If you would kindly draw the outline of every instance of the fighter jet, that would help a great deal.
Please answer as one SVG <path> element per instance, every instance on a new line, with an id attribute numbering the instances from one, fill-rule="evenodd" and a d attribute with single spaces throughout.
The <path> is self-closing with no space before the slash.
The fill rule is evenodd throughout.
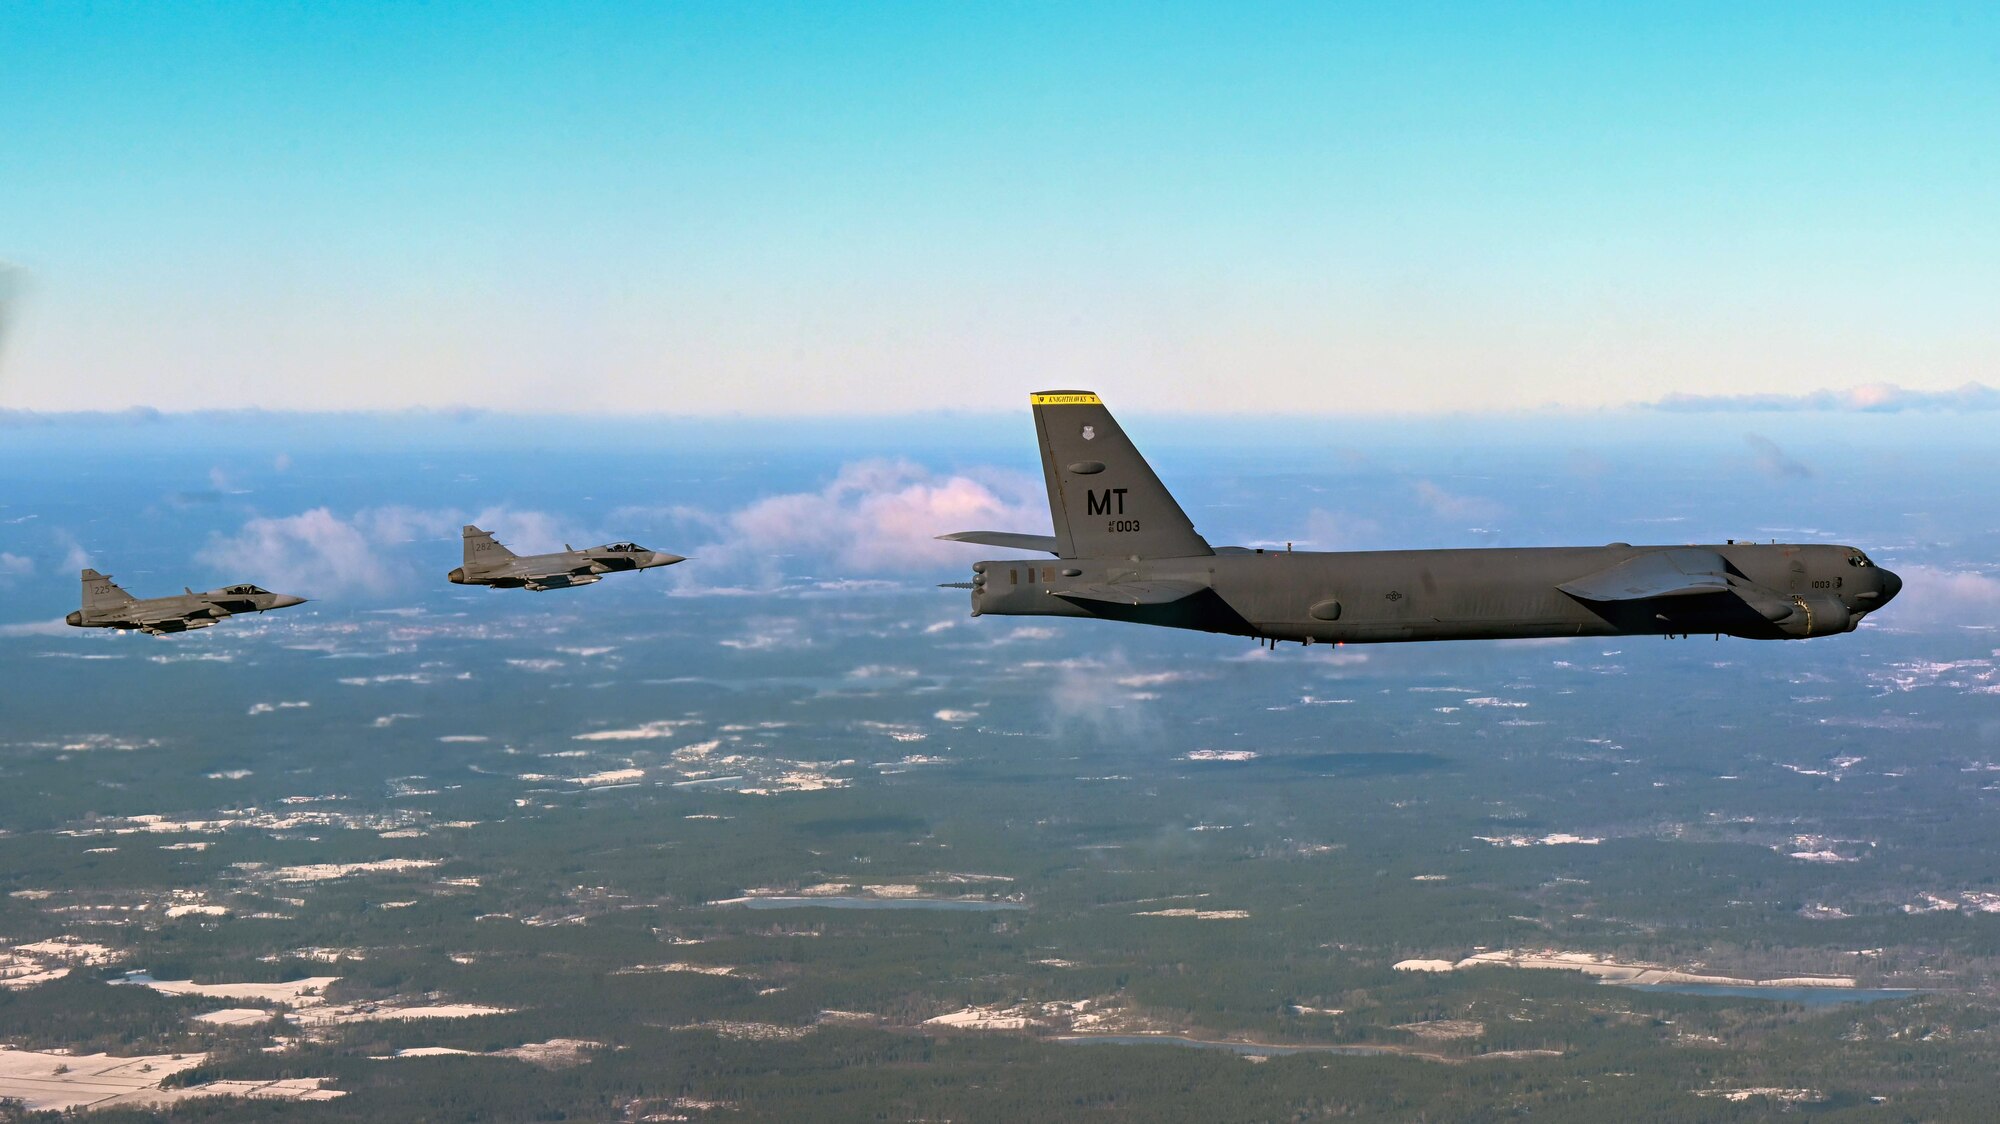
<path id="1" fill-rule="evenodd" d="M 969 584 L 973 614 L 1090 617 L 1253 637 L 1268 645 L 1628 635 L 1726 635 L 1755 639 L 1802 639 L 1848 632 L 1898 594 L 1902 580 L 1850 545 L 1727 542 L 1723 544 L 1327 552 L 1210 547 L 1093 392 L 1051 391 L 1031 395 L 1055 535 L 976 531 L 938 536 L 948 540 L 1049 553 L 1056 562 L 978 561 Z"/>
<path id="2" fill-rule="evenodd" d="M 564 552 L 520 557 L 495 540 L 491 533 L 469 524 L 463 528 L 463 566 L 450 571 L 447 579 L 456 584 L 484 585 L 495 588 L 525 588 L 536 592 L 594 584 L 608 573 L 649 569 L 671 565 L 686 560 L 680 556 L 652 551 L 627 541 L 577 550 L 565 545 Z"/>
<path id="3" fill-rule="evenodd" d="M 285 608 L 306 603 L 306 598 L 274 593 L 252 584 L 240 584 L 200 593 L 188 588 L 182 594 L 139 600 L 93 568 L 81 571 L 82 609 L 69 613 L 65 619 L 70 626 L 134 629 L 156 636 L 210 627 L 219 621 L 237 614 Z"/>

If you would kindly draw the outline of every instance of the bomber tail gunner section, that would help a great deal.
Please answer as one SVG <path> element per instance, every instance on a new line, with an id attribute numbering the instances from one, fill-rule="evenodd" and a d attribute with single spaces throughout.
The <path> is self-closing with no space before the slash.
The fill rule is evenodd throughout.
<path id="1" fill-rule="evenodd" d="M 1055 562 L 988 561 L 975 564 L 971 587 L 973 614 L 1095 617 L 1279 640 L 1350 643 L 1575 636 L 1724 634 L 1755 639 L 1808 638 L 1847 632 L 1898 594 L 1902 581 L 1853 547 L 1816 544 L 1746 544 L 1349 552 L 1296 552 L 1208 546 L 1094 393 L 1067 390 L 1032 396 L 1054 524 L 1054 536 L 987 531 L 959 532 L 944 539 L 1049 553 Z"/>
<path id="2" fill-rule="evenodd" d="M 72 626 L 137 630 L 156 636 L 210 627 L 222 620 L 240 614 L 286 608 L 306 603 L 306 598 L 274 593 L 252 584 L 239 584 L 199 593 L 185 587 L 183 594 L 138 600 L 113 582 L 110 576 L 91 569 L 81 571 L 82 607 L 68 614 L 65 621 Z"/>
<path id="3" fill-rule="evenodd" d="M 536 592 L 594 584 L 606 574 L 664 567 L 684 561 L 684 557 L 650 550 L 629 541 L 579 549 L 566 546 L 563 552 L 526 556 L 517 555 L 499 542 L 489 532 L 468 524 L 463 529 L 463 565 L 450 571 L 446 577 L 455 584 L 484 585 L 493 588 L 525 588 Z"/>

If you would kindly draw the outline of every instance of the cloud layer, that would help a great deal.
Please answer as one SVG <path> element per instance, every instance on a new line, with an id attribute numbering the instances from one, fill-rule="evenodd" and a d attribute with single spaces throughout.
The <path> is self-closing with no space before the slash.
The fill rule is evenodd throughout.
<path id="1" fill-rule="evenodd" d="M 443 543 L 456 538 L 460 527 L 469 521 L 493 531 L 503 539 L 537 550 L 562 540 L 562 522 L 548 513 L 490 508 L 473 514 L 457 509 L 423 509 L 391 506 L 362 509 L 344 517 L 323 506 L 292 515 L 249 519 L 234 535 L 215 534 L 196 556 L 201 563 L 283 592 L 312 596 L 391 593 L 422 580 L 442 580 L 438 559 L 457 557 Z M 422 563 L 400 549 L 416 542 L 431 547 Z"/>
<path id="2" fill-rule="evenodd" d="M 1877 383 L 1842 389 L 1827 389 L 1797 395 L 1779 394 L 1711 395 L 1670 394 L 1651 404 L 1651 408 L 1671 412 L 1841 412 L 1892 413 L 1912 411 L 1970 412 L 2000 410 L 2000 389 L 1970 381 L 1959 388 L 1941 391 L 1913 390 L 1886 383 Z"/>
<path id="3" fill-rule="evenodd" d="M 670 572 L 683 586 L 772 588 L 800 576 L 829 579 L 918 573 L 969 564 L 981 555 L 975 548 L 935 540 L 937 533 L 975 529 L 1046 531 L 1050 522 L 1039 480 L 1003 471 L 939 474 L 907 461 L 868 460 L 847 464 L 819 490 L 767 496 L 730 511 L 621 509 L 610 516 L 629 535 L 633 524 L 672 524 L 675 533 L 651 545 L 697 558 L 700 572 Z M 388 595 L 440 580 L 462 524 L 477 523 L 523 553 L 555 550 L 562 543 L 600 542 L 605 536 L 543 511 L 492 508 L 481 511 L 382 506 L 342 514 L 323 506 L 290 515 L 253 517 L 232 534 L 214 534 L 198 555 L 200 562 L 245 580 L 305 596 Z"/>
<path id="4" fill-rule="evenodd" d="M 879 459 L 848 463 L 823 489 L 765 497 L 730 513 L 703 517 L 718 532 L 716 540 L 688 551 L 712 570 L 714 583 L 777 585 L 786 573 L 808 573 L 820 578 L 911 573 L 971 563 L 983 555 L 963 544 L 936 541 L 935 535 L 954 531 L 984 529 L 1046 533 L 1051 522 L 1041 484 L 1021 474 L 992 470 L 940 475 L 908 461 Z"/>
<path id="5" fill-rule="evenodd" d="M 2000 577 L 1969 570 L 1952 570 L 1934 566 L 1917 564 L 1893 567 L 1904 583 L 1903 591 L 1878 619 L 1884 625 L 1892 628 L 1925 630 L 1964 627 L 1988 627 L 2000 625 Z"/>

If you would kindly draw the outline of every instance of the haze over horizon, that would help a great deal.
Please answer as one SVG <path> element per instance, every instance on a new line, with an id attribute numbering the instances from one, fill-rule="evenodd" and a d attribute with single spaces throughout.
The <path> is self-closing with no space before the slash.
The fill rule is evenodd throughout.
<path id="1" fill-rule="evenodd" d="M 490 8 L 351 5 L 335 10 L 18 6 L 0 14 L 0 121 L 17 174 L 0 181 L 0 256 L 24 267 L 0 373 L 0 409 L 354 409 L 481 406 L 504 410 L 819 415 L 1016 409 L 1025 390 L 1082 383 L 1133 411 L 1387 413 L 1605 407 L 1697 396 L 1797 398 L 1886 382 L 1923 394 L 1993 380 L 2000 343 L 1990 315 L 2000 216 L 1989 151 L 2000 111 L 1991 50 L 2000 15 L 1979 7 L 1883 11 L 1852 5 L 1745 12 L 1522 11 L 1482 3 L 1413 11 L 1046 5 L 1005 9 L 520 5 Z"/>

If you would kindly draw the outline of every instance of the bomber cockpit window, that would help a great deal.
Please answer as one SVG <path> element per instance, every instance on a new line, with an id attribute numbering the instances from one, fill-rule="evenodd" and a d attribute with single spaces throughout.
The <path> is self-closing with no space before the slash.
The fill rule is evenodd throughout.
<path id="1" fill-rule="evenodd" d="M 1873 565 L 1866 555 L 1858 550 L 1850 552 L 1848 559 L 1849 565 L 1859 568 L 1867 568 Z"/>

